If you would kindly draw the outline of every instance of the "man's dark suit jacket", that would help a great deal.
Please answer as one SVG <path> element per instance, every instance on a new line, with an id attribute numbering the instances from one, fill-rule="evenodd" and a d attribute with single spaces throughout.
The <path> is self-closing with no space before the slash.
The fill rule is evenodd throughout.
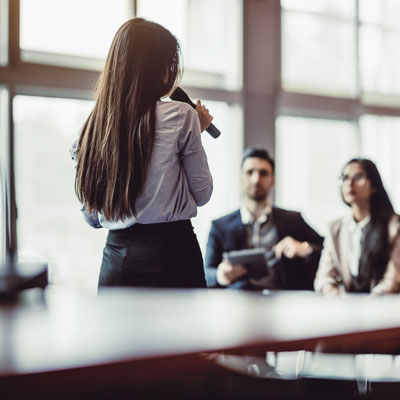
<path id="1" fill-rule="evenodd" d="M 300 258 L 288 259 L 284 257 L 278 262 L 274 268 L 274 285 L 268 289 L 305 290 L 313 290 L 313 283 L 321 252 L 323 242 L 323 238 L 316 232 L 305 222 L 300 213 L 275 207 L 272 207 L 272 217 L 278 233 L 278 241 L 289 235 L 300 242 L 306 241 L 315 248 L 311 255 L 306 258 Z M 212 222 L 212 225 L 208 240 L 205 263 L 206 278 L 208 287 L 222 287 L 217 283 L 216 276 L 216 271 L 218 266 L 222 260 L 222 253 L 226 251 L 239 250 L 246 248 L 246 231 L 244 225 L 242 224 L 240 211 L 238 210 Z M 232 287 L 246 288 L 248 278 L 244 277 L 240 282 L 235 282 Z"/>

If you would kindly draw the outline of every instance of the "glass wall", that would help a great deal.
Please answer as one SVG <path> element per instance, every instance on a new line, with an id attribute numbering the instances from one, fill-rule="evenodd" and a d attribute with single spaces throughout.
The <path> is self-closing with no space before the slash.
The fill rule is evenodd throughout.
<path id="1" fill-rule="evenodd" d="M 282 0 L 282 82 L 283 88 L 291 91 L 349 97 L 354 97 L 357 92 L 356 62 L 357 58 L 356 43 L 355 2 L 351 0 L 312 1 Z"/>
<path id="2" fill-rule="evenodd" d="M 302 211 L 312 226 L 322 233 L 326 232 L 327 225 L 330 220 L 340 216 L 348 208 L 342 203 L 338 183 L 338 178 L 345 163 L 357 154 L 357 130 L 355 125 L 349 122 L 308 118 L 282 116 L 277 119 L 277 141 L 276 200 L 278 205 L 285 208 Z"/>
<path id="3" fill-rule="evenodd" d="M 399 177 L 400 165 L 399 153 L 400 145 L 400 117 L 388 117 L 372 115 L 365 115 L 360 118 L 361 136 L 361 151 L 364 156 L 374 161 L 377 165 L 381 174 L 383 182 L 386 188 L 396 210 L 400 212 L 400 181 Z"/>
<path id="4" fill-rule="evenodd" d="M 143 17 L 161 24 L 171 31 L 179 39 L 182 49 L 185 72 L 183 80 L 184 85 L 238 90 L 242 85 L 242 2 L 238 0 L 221 0 L 217 1 L 211 0 L 137 0 L 137 13 L 139 17 Z"/>
<path id="5" fill-rule="evenodd" d="M 106 230 L 94 230 L 86 224 L 80 212 L 81 207 L 74 192 L 74 163 L 71 159 L 69 149 L 76 138 L 93 105 L 91 101 L 21 96 L 17 96 L 14 101 L 16 199 L 18 206 L 17 230 L 18 234 L 19 256 L 34 259 L 38 258 L 49 262 L 50 282 L 65 285 L 84 286 L 95 290 L 105 240 Z"/>
<path id="6" fill-rule="evenodd" d="M 321 232 L 326 231 L 326 222 L 345 212 L 334 181 L 345 161 L 355 157 L 369 158 L 376 163 L 396 209 L 400 207 L 399 163 L 397 155 L 400 144 L 400 118 L 391 115 L 400 115 L 400 80 L 397 73 L 400 67 L 400 58 L 398 50 L 400 43 L 400 3 L 395 0 L 331 0 L 322 2 L 317 0 L 282 0 L 282 87 L 289 92 L 296 92 L 296 105 L 291 107 L 296 117 L 285 115 L 277 118 L 277 202 L 285 206 L 303 211 Z M 301 118 L 302 114 L 307 117 L 324 114 L 326 119 Z M 309 94 L 322 95 L 311 101 Z M 329 115 L 335 115 L 339 120 L 329 119 Z"/>
<path id="7" fill-rule="evenodd" d="M 241 108 L 237 105 L 230 105 L 223 102 L 207 101 L 206 103 L 214 116 L 214 121 L 222 133 L 220 137 L 216 139 L 213 138 L 205 132 L 202 133 L 202 140 L 207 156 L 209 165 L 213 178 L 214 189 L 210 202 L 198 209 L 198 216 L 192 220 L 201 247 L 204 253 L 212 220 L 238 208 L 240 203 L 240 165 L 243 145 L 242 112 Z"/>
<path id="8" fill-rule="evenodd" d="M 7 65 L 8 61 L 8 17 L 7 19 L 8 13 L 8 0 L 0 0 L 0 66 L 4 66 Z"/>
<path id="9" fill-rule="evenodd" d="M 360 0 L 360 53 L 361 81 L 365 99 L 370 102 L 375 102 L 392 103 L 394 96 L 400 96 L 400 78 L 398 72 L 400 68 L 400 55 L 398 50 L 400 47 L 400 3 L 395 0 Z M 399 107 L 400 101 L 397 97 L 397 105 Z"/>
<path id="10" fill-rule="evenodd" d="M 359 97 L 362 101 L 375 104 L 385 104 L 400 107 L 400 79 L 397 72 L 400 67 L 400 55 L 398 49 L 400 45 L 400 3 L 396 0 L 333 0 L 326 1 L 310 0 L 305 1 L 289 0 L 282 0 L 282 84 L 284 89 L 291 91 L 346 97 Z"/>
<path id="11" fill-rule="evenodd" d="M 113 0 L 111 8 L 109 0 L 87 0 L 83 1 L 77 0 L 60 1 L 44 0 L 21 0 L 20 36 L 21 56 L 26 61 L 83 68 L 102 67 L 113 37 L 121 24 L 133 15 L 131 0 Z"/>

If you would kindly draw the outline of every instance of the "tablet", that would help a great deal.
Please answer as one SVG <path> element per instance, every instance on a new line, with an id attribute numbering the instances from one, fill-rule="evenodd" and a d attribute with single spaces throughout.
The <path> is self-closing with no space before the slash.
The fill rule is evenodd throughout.
<path id="1" fill-rule="evenodd" d="M 227 260 L 230 264 L 241 264 L 246 268 L 248 272 L 248 276 L 254 278 L 260 278 L 268 275 L 271 273 L 271 269 L 273 269 L 278 265 L 279 261 L 275 256 L 274 250 L 267 250 L 264 248 L 252 248 L 250 249 L 246 249 L 227 252 L 223 252 L 223 258 Z"/>
<path id="2" fill-rule="evenodd" d="M 243 264 L 241 265 L 250 264 L 265 264 L 265 256 L 266 250 L 263 248 L 253 248 L 250 249 L 237 250 L 223 253 L 223 258 L 227 260 L 230 264 Z"/>

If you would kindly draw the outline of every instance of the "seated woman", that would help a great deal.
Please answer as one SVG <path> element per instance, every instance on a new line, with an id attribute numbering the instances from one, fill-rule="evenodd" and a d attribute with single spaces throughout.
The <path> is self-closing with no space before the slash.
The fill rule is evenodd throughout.
<path id="1" fill-rule="evenodd" d="M 341 177 L 341 193 L 343 201 L 352 209 L 351 215 L 335 220 L 330 226 L 314 284 L 315 290 L 320 291 L 325 294 L 339 294 L 341 283 L 346 292 L 360 292 L 377 294 L 396 293 L 400 291 L 400 217 L 394 213 L 393 207 L 384 187 L 379 173 L 374 163 L 367 159 L 352 159 L 344 167 Z"/>

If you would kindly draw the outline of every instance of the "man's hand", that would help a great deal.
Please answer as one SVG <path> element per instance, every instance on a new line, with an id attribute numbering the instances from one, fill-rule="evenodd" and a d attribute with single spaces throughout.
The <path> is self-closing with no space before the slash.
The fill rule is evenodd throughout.
<path id="1" fill-rule="evenodd" d="M 283 256 L 290 259 L 295 257 L 299 257 L 304 258 L 311 254 L 313 250 L 311 246 L 310 246 L 308 242 L 300 242 L 289 236 L 287 236 L 283 239 L 276 245 L 274 247 L 275 254 L 277 258 L 281 258 Z"/>
<path id="2" fill-rule="evenodd" d="M 208 109 L 203 105 L 201 104 L 200 100 L 198 100 L 196 106 L 196 110 L 198 114 L 200 122 L 201 130 L 202 132 L 209 127 L 213 118 L 209 113 Z"/>
<path id="3" fill-rule="evenodd" d="M 217 269 L 217 279 L 218 283 L 222 286 L 227 286 L 233 283 L 241 277 L 245 275 L 248 271 L 240 264 L 230 264 L 227 260 L 223 260 L 219 265 Z"/>

